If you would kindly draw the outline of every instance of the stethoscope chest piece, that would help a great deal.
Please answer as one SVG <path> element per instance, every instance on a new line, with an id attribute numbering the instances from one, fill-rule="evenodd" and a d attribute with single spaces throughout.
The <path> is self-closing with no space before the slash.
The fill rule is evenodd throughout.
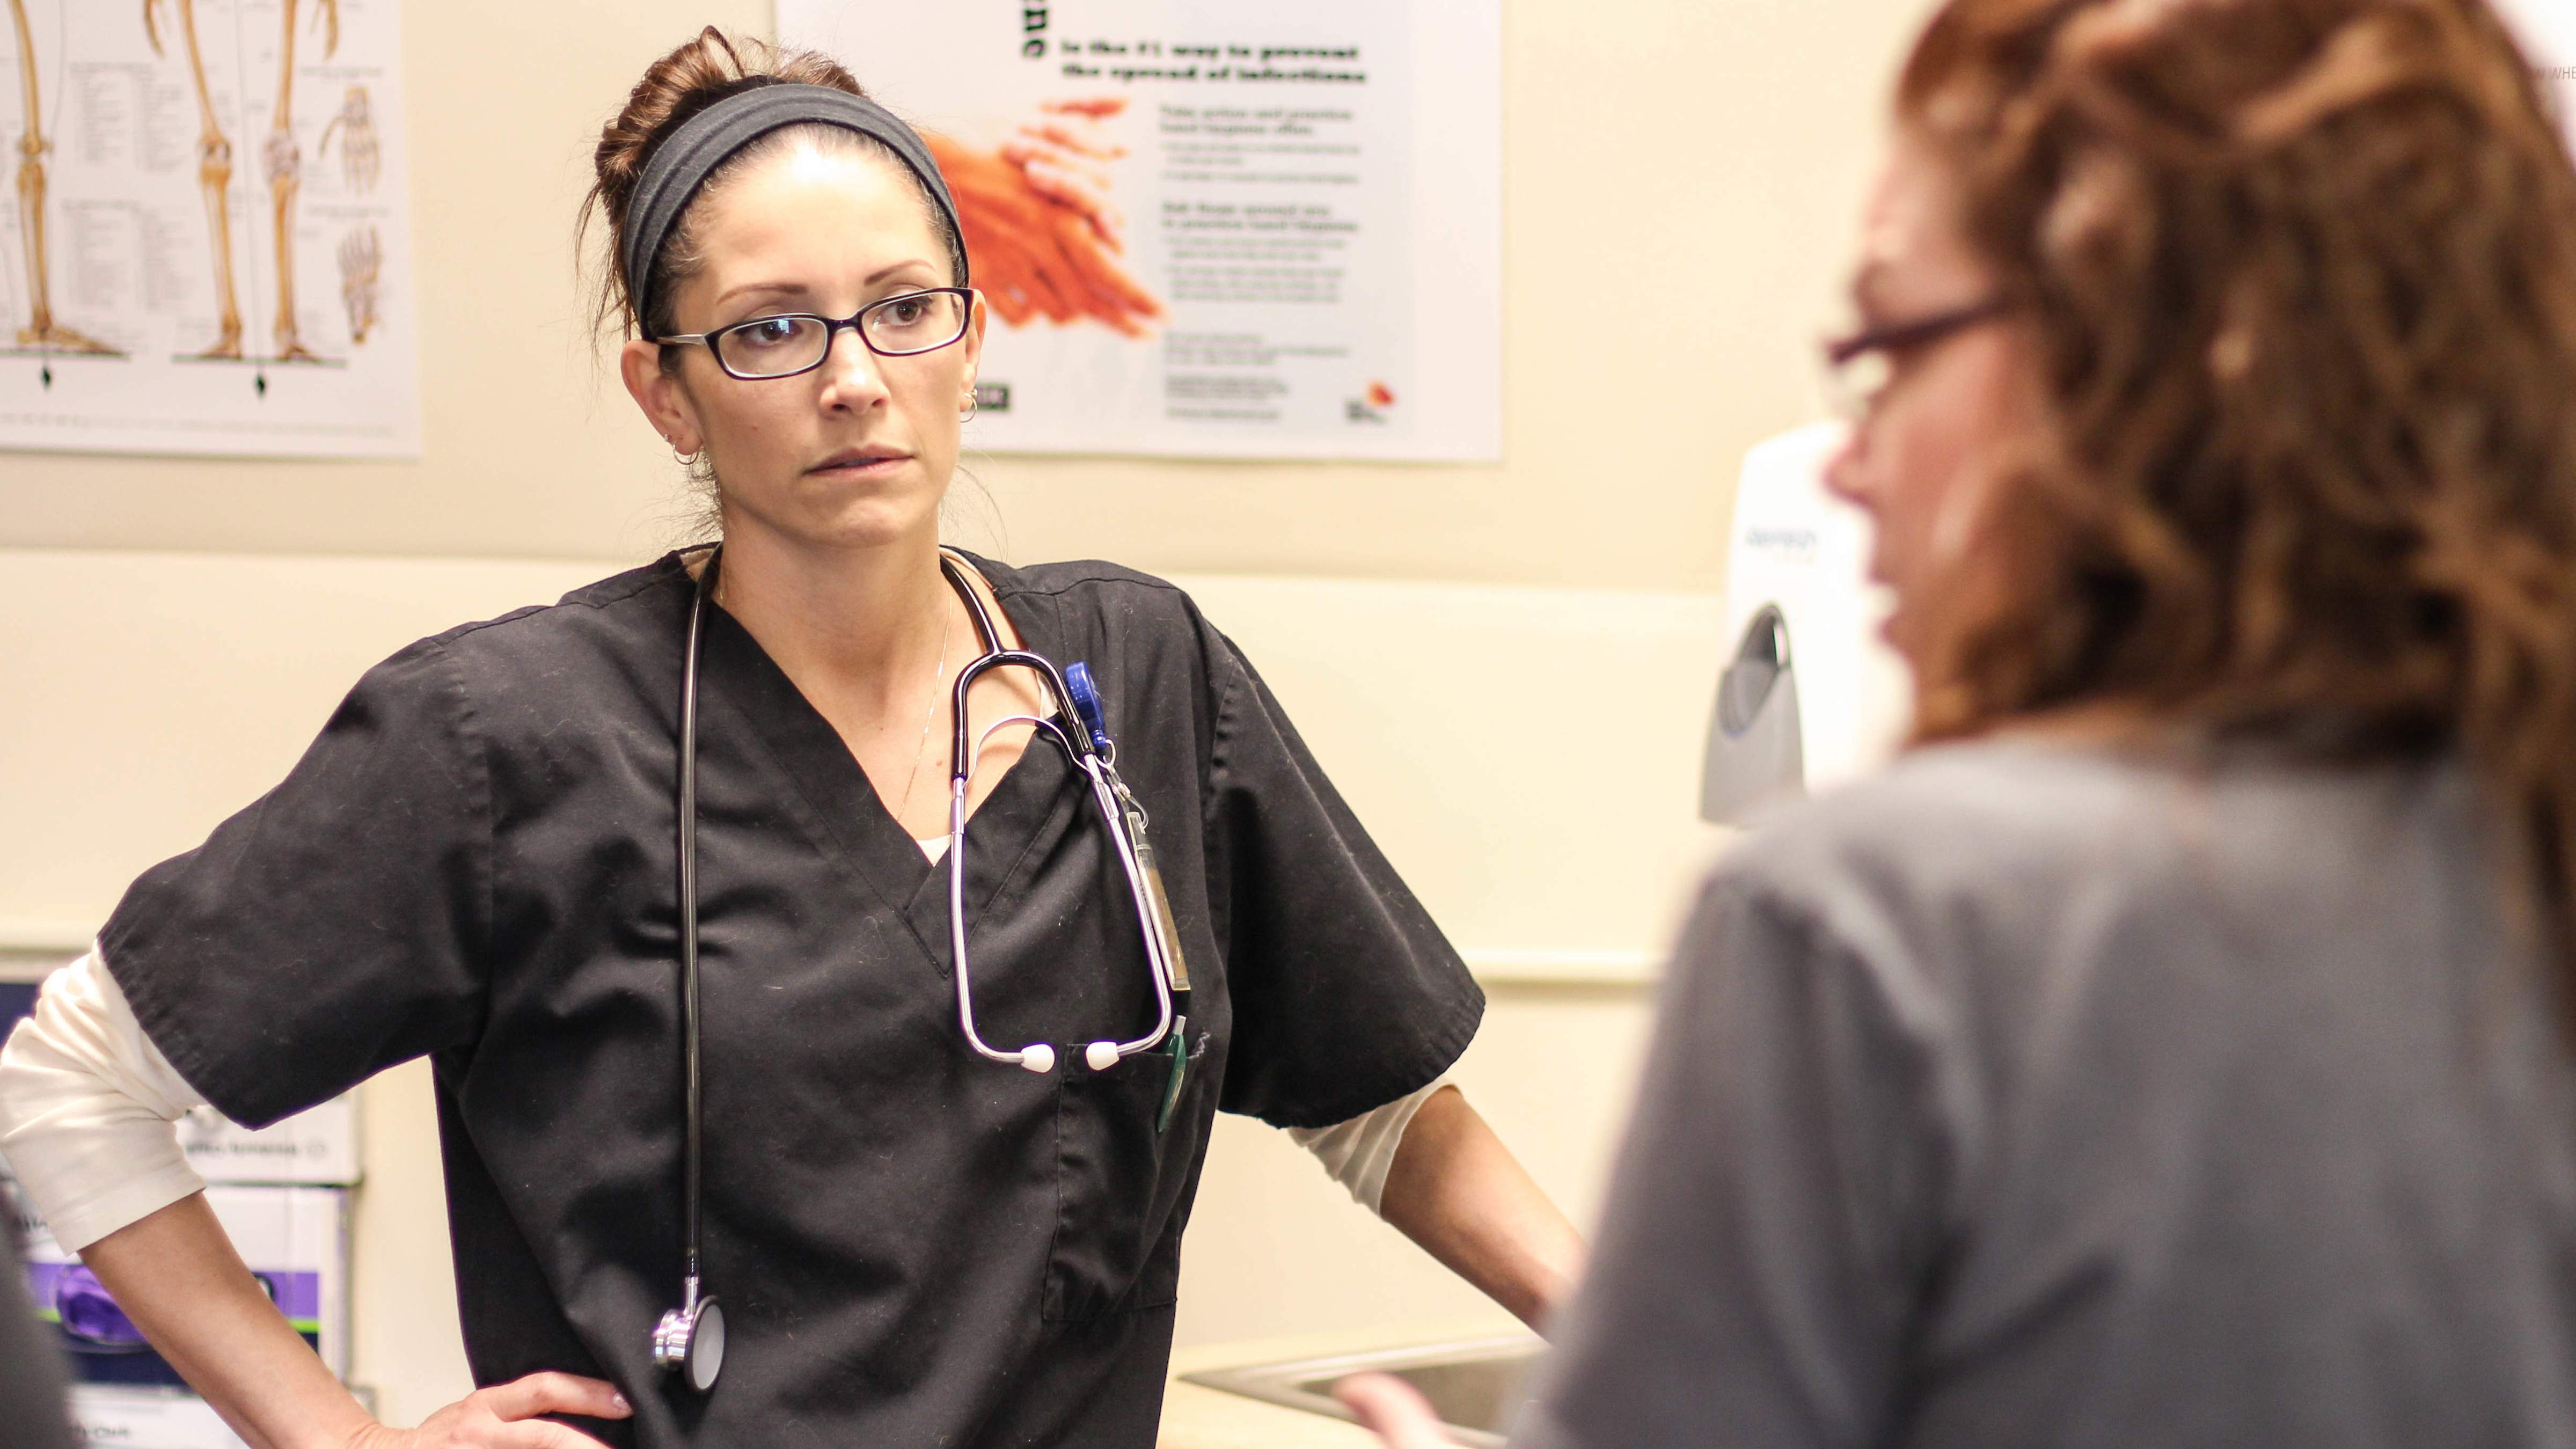
<path id="1" fill-rule="evenodd" d="M 693 1293 L 691 1303 L 665 1312 L 655 1330 L 652 1354 L 655 1366 L 664 1372 L 681 1372 L 690 1388 L 702 1394 L 712 1389 L 721 1371 L 726 1349 L 725 1318 L 719 1301 L 712 1296 L 697 1299 Z"/>

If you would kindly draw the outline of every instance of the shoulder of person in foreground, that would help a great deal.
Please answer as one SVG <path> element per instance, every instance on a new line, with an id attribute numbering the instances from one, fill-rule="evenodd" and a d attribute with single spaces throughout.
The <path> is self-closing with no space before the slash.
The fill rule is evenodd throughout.
<path id="1" fill-rule="evenodd" d="M 2011 971 L 2018 963 L 2073 968 L 2108 954 L 2131 960 L 2163 958 L 2190 945 L 2223 950 L 2294 949 L 2302 936 L 2386 913 L 2381 887 L 2394 871 L 2429 903 L 2486 902 L 2482 875 L 2499 865 L 2481 829 L 2476 781 L 2452 754 L 2354 763 L 2283 738 L 2171 739 L 2114 744 L 2029 734 L 1920 748 L 1880 775 L 1791 810 L 1738 845 L 1710 882 L 1812 923 L 1863 960 Z"/>
<path id="2" fill-rule="evenodd" d="M 1993 1118 L 1994 1058 L 2010 1056 L 2047 963 L 2082 955 L 2044 945 L 2084 911 L 2069 904 L 2155 864 L 2157 829 L 2173 784 L 2159 769 L 2103 752 L 2011 740 L 1912 751 L 1880 776 L 1789 810 L 1744 840 L 1709 877 L 1664 984 L 1656 1035 L 1587 1279 L 1515 1443 L 1548 1448 L 1699 1443 L 1837 1445 L 1873 1442 L 1905 1378 L 1904 1347 L 1921 1325 L 1919 1287 L 1937 1268 Z"/>
<path id="3" fill-rule="evenodd" d="M 1875 778 L 1827 793 L 1770 821 L 1745 838 L 1716 866 L 1707 889 L 1741 894 L 1811 924 L 1866 959 L 1935 962 L 2008 959 L 2015 940 L 2026 942 L 2099 891 L 2152 892 L 2175 872 L 2191 839 L 2201 793 L 2193 773 L 2172 756 L 2015 736 L 1912 750 Z"/>

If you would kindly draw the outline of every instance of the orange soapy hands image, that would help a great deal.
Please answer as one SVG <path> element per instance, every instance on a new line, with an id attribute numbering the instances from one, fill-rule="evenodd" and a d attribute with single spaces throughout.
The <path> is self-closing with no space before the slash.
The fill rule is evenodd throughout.
<path id="1" fill-rule="evenodd" d="M 1125 221 L 1110 198 L 1111 180 L 1105 164 L 1127 153 L 1107 135 L 1103 122 L 1126 109 L 1123 97 L 1047 102 L 996 149 L 977 149 L 935 133 L 925 137 L 954 197 L 974 282 L 1006 325 L 1020 328 L 1039 316 L 1059 325 L 1090 319 L 1132 338 L 1165 315 L 1163 305 L 1124 267 Z"/>

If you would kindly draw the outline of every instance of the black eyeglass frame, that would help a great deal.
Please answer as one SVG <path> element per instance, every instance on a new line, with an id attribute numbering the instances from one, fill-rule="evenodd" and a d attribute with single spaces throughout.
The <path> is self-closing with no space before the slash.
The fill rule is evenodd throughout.
<path id="1" fill-rule="evenodd" d="M 847 318 L 835 319 L 812 313 L 770 313 L 706 333 L 670 335 L 651 339 L 658 345 L 702 345 L 726 376 L 743 381 L 779 380 L 812 371 L 828 360 L 841 330 L 852 330 L 870 352 L 882 357 L 920 356 L 956 344 L 970 331 L 976 294 L 970 287 L 923 288 L 896 294 L 869 303 Z M 814 361 L 787 372 L 744 374 L 727 365 L 719 341 L 731 333 L 790 319 L 815 321 L 826 327 L 824 344 Z M 936 344 L 892 351 L 875 344 L 864 324 L 869 315 L 891 305 L 932 295 L 954 295 L 961 302 L 958 331 Z"/>
<path id="2" fill-rule="evenodd" d="M 2011 310 L 2012 299 L 1999 295 L 1918 318 L 1871 327 L 1839 339 L 1828 339 L 1822 346 L 1828 386 L 1836 397 L 1847 400 L 1841 410 L 1854 417 L 1867 414 L 1883 387 L 1863 395 L 1845 385 L 1842 378 L 1851 364 L 1874 353 L 1890 357 L 1936 344 L 1969 327 L 1989 321 Z"/>

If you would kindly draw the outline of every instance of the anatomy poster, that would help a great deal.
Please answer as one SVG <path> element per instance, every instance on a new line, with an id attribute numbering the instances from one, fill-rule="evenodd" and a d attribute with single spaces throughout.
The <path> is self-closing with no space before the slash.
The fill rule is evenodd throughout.
<path id="1" fill-rule="evenodd" d="M 395 0 L 0 0 L 11 12 L 0 69 L 0 131 L 17 166 L 0 237 L 0 447 L 239 456 L 417 457 L 419 439 Z"/>
<path id="2" fill-rule="evenodd" d="M 927 132 L 959 205 L 974 277 L 992 316 L 970 445 L 998 451 L 1474 461 L 1500 456 L 1500 0 L 1056 0 L 779 0 L 782 38 L 833 53 L 883 102 Z"/>

